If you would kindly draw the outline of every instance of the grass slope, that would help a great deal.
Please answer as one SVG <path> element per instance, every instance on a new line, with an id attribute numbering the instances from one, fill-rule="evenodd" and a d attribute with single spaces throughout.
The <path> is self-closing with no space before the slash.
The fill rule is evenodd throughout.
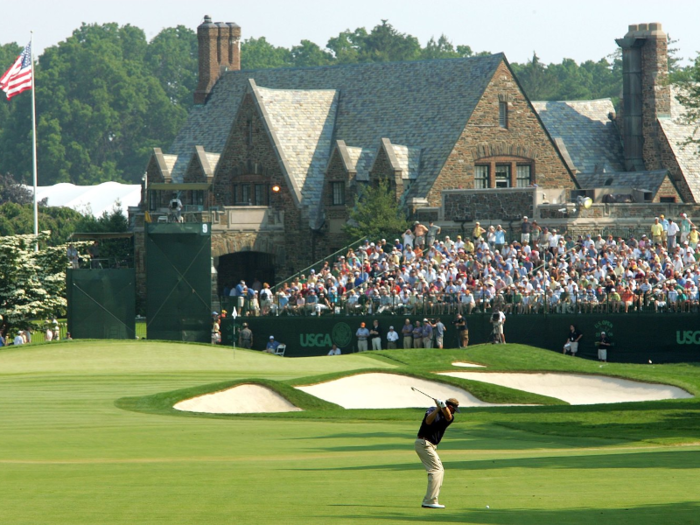
<path id="1" fill-rule="evenodd" d="M 116 400 L 200 389 L 254 379 L 292 394 L 295 382 L 368 370 L 427 374 L 450 369 L 453 359 L 487 364 L 490 370 L 550 370 L 608 374 L 680 385 L 696 395 L 700 390 L 700 371 L 695 365 L 609 365 L 605 366 L 526 347 L 475 347 L 466 351 L 400 351 L 326 358 L 288 359 L 208 346 L 149 342 L 75 342 L 32 346 L 0 352 L 0 491 L 3 495 L 2 522 L 15 524 L 230 523 L 288 523 L 292 524 L 371 523 L 597 524 L 693 523 L 697 521 L 698 447 L 698 406 L 696 399 L 623 405 L 574 407 L 560 406 L 468 409 L 449 430 L 439 450 L 447 471 L 441 499 L 449 508 L 437 513 L 418 508 L 425 486 L 425 474 L 412 449 L 421 410 L 355 411 L 317 404 L 301 419 L 282 417 L 178 417 L 117 408 Z"/>

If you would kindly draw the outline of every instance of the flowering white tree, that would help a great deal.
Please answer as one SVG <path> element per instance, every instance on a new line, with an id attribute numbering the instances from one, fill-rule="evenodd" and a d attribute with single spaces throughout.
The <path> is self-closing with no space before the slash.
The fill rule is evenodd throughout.
<path id="1" fill-rule="evenodd" d="M 38 235 L 20 235 L 0 237 L 0 313 L 8 331 L 29 328 L 31 320 L 51 318 L 64 312 L 66 307 L 65 291 L 66 269 L 68 265 L 65 246 L 45 247 L 35 252 L 35 245 L 44 243 L 49 237 L 50 232 L 42 232 Z"/>

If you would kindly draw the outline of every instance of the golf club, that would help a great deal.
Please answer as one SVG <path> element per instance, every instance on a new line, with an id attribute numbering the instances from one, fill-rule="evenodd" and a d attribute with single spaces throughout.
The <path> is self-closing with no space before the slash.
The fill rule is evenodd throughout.
<path id="1" fill-rule="evenodd" d="M 420 393 L 434 401 L 436 398 L 414 387 L 411 387 L 412 390 L 416 392 Z"/>

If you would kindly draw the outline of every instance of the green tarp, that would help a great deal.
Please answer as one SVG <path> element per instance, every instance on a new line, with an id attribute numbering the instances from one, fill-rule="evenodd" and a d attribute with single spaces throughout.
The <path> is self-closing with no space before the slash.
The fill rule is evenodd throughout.
<path id="1" fill-rule="evenodd" d="M 135 339 L 135 269 L 68 269 L 67 278 L 68 330 L 73 338 L 120 339 Z"/>
<path id="2" fill-rule="evenodd" d="M 148 338 L 164 340 L 210 342 L 212 320 L 211 313 L 211 226 L 207 223 L 166 224 L 147 224 L 146 249 L 147 293 L 146 303 L 148 324 L 147 328 Z"/>

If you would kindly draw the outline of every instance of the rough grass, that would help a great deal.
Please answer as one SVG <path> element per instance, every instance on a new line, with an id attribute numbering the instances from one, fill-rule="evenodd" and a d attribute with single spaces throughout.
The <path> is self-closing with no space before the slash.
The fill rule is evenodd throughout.
<path id="1" fill-rule="evenodd" d="M 700 369 L 694 365 L 600 365 L 545 351 L 512 345 L 454 350 L 399 351 L 332 357 L 289 359 L 210 346 L 149 342 L 76 341 L 0 351 L 0 492 L 3 496 L 2 522 L 16 524 L 208 523 L 387 524 L 435 522 L 501 524 L 656 524 L 695 523 L 697 519 L 698 453 L 700 405 L 696 399 L 620 405 L 472 408 L 459 415 L 439 449 L 447 471 L 441 499 L 449 508 L 437 513 L 418 508 L 425 486 L 425 474 L 411 447 L 422 410 L 343 410 L 291 388 L 299 382 L 368 370 L 428 375 L 451 369 L 454 360 L 484 363 L 492 370 L 551 370 L 581 373 L 599 373 L 678 385 L 697 395 L 700 390 Z M 159 402 L 164 406 L 184 392 L 204 392 L 253 379 L 295 398 L 308 409 L 300 419 L 286 415 L 205 417 L 145 412 L 133 404 Z"/>

